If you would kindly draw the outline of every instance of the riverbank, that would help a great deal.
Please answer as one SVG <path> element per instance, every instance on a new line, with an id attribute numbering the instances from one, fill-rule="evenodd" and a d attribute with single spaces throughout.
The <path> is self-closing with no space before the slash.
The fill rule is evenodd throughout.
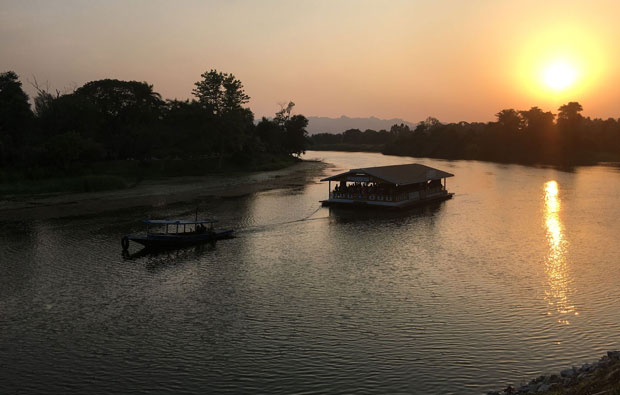
<path id="1" fill-rule="evenodd" d="M 554 374 L 546 376 L 540 376 L 521 386 L 516 386 L 510 385 L 501 391 L 497 391 L 489 392 L 488 395 L 538 394 L 549 395 L 616 395 L 620 394 L 620 351 L 610 351 L 597 362 L 583 364 L 581 367 L 573 367 L 562 370 L 559 374 Z"/>
<path id="2" fill-rule="evenodd" d="M 121 209 L 148 206 L 159 207 L 178 202 L 188 202 L 209 197 L 235 197 L 272 189 L 302 186 L 322 173 L 328 165 L 319 161 L 300 161 L 290 166 L 277 170 L 225 175 L 221 174 L 202 176 L 169 177 L 145 180 L 136 185 L 126 189 L 108 191 L 73 193 L 46 193 L 5 195 L 0 200 L 0 221 L 7 221 L 45 219 L 95 214 Z"/>
<path id="3" fill-rule="evenodd" d="M 216 156 L 191 159 L 163 159 L 143 161 L 131 160 L 116 160 L 96 162 L 72 167 L 64 170 L 54 167 L 5 168 L 0 170 L 0 196 L 33 195 L 37 194 L 54 193 L 98 192 L 125 189 L 133 187 L 147 180 L 154 180 L 173 177 L 224 175 L 243 175 L 255 172 L 278 170 L 291 166 L 300 160 L 292 155 L 262 154 L 254 156 L 251 160 L 240 161 L 230 157 L 222 157 Z"/>

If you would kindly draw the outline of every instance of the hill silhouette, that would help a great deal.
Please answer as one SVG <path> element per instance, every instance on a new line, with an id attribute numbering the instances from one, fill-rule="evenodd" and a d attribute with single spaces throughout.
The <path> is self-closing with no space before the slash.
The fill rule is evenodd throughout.
<path id="1" fill-rule="evenodd" d="M 311 116 L 307 117 L 309 124 L 307 128 L 308 133 L 311 135 L 319 133 L 340 133 L 349 129 L 359 129 L 363 131 L 367 129 L 377 130 L 389 130 L 393 124 L 405 124 L 412 128 L 416 127 L 416 124 L 398 118 L 388 119 L 381 119 L 373 116 L 364 118 L 357 118 L 343 115 L 338 118 Z"/>

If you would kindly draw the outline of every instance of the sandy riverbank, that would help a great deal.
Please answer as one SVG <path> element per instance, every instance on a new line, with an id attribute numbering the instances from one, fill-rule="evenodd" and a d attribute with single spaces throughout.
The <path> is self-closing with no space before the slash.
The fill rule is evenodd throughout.
<path id="1" fill-rule="evenodd" d="M 86 193 L 54 194 L 6 197 L 0 198 L 0 221 L 7 221 L 45 219 L 94 214 L 115 210 L 146 206 L 161 207 L 171 203 L 188 202 L 207 197 L 236 197 L 267 190 L 301 186 L 321 175 L 328 165 L 319 161 L 302 161 L 284 169 L 238 175 L 194 177 L 177 177 L 145 181 L 134 187 L 122 190 Z"/>

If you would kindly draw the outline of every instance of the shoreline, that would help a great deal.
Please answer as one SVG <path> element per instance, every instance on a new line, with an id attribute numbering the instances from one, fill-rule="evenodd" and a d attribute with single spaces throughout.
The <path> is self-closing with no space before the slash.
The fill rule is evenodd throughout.
<path id="1" fill-rule="evenodd" d="M 499 161 L 490 159 L 478 158 L 453 157 L 439 156 L 415 156 L 407 154 L 401 154 L 389 152 L 384 152 L 383 147 L 374 146 L 373 149 L 366 149 L 361 145 L 357 147 L 353 145 L 340 146 L 336 145 L 331 147 L 326 145 L 310 146 L 307 150 L 312 151 L 350 152 L 379 153 L 383 155 L 404 157 L 417 158 L 434 159 L 454 161 L 478 161 L 488 163 L 507 165 L 516 165 L 540 168 L 572 169 L 578 167 L 601 166 L 609 166 L 620 167 L 620 158 L 604 158 L 591 159 L 584 161 L 579 161 L 572 163 L 535 162 L 527 161 Z"/>
<path id="2" fill-rule="evenodd" d="M 304 185 L 310 180 L 322 174 L 329 165 L 321 161 L 311 160 L 304 160 L 279 170 L 256 172 L 240 175 L 229 175 L 189 176 L 171 177 L 145 181 L 131 188 L 119 190 L 95 192 L 86 192 L 63 194 L 40 194 L 10 197 L 0 201 L 0 221 L 11 221 L 58 218 L 105 213 L 105 212 L 144 206 L 162 207 L 168 204 L 193 201 L 197 199 L 209 197 L 238 197 L 262 191 L 300 186 Z"/>
<path id="3" fill-rule="evenodd" d="M 519 386 L 508 385 L 506 388 L 500 391 L 493 391 L 487 392 L 487 395 L 505 395 L 528 394 L 558 395 L 562 394 L 567 395 L 612 395 L 620 393 L 620 351 L 607 351 L 609 352 L 598 360 L 592 363 L 585 363 L 580 367 L 573 366 L 569 368 L 564 369 L 557 374 L 545 375 L 538 376 L 527 383 Z"/>

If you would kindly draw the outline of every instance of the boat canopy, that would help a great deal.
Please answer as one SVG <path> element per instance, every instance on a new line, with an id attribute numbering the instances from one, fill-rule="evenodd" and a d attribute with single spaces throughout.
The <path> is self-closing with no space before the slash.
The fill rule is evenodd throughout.
<path id="1" fill-rule="evenodd" d="M 419 164 L 405 164 L 401 165 L 397 165 L 352 169 L 347 172 L 322 179 L 321 181 L 339 181 L 366 182 L 379 180 L 385 182 L 396 185 L 408 185 L 421 183 L 434 180 L 439 180 L 445 178 L 455 176 L 452 174 L 427 166 Z"/>
<path id="2" fill-rule="evenodd" d="M 209 219 L 191 220 L 193 221 L 187 220 L 158 220 L 144 219 L 143 222 L 150 225 L 193 225 L 210 223 L 214 223 L 219 222 L 216 220 Z"/>

